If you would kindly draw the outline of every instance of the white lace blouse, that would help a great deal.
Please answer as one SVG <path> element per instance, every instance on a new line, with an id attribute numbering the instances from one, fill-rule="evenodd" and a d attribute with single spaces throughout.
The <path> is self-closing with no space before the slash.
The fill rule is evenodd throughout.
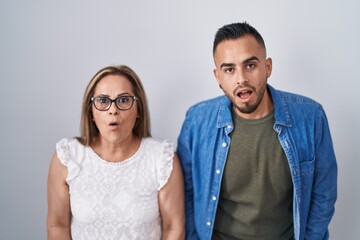
<path id="1" fill-rule="evenodd" d="M 135 154 L 127 160 L 117 163 L 108 162 L 102 159 L 89 147 L 85 147 L 75 139 L 62 139 L 56 145 L 57 154 L 60 160 L 68 169 L 68 174 L 66 180 L 69 186 L 70 201 L 72 217 L 71 222 L 71 228 L 72 240 L 95 239 L 99 240 L 122 239 L 161 239 L 161 222 L 158 203 L 158 191 L 166 184 L 173 168 L 174 145 L 166 141 L 162 142 L 149 138 L 144 138 Z"/>

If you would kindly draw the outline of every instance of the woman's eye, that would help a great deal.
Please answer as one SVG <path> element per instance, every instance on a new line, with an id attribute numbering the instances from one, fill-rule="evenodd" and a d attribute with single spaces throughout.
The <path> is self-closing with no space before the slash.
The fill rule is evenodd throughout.
<path id="1" fill-rule="evenodd" d="M 107 98 L 103 97 L 99 97 L 98 100 L 99 103 L 108 103 L 109 100 Z"/>
<path id="2" fill-rule="evenodd" d="M 120 103 L 125 103 L 129 102 L 129 97 L 121 97 L 119 98 L 118 98 L 117 102 Z"/>

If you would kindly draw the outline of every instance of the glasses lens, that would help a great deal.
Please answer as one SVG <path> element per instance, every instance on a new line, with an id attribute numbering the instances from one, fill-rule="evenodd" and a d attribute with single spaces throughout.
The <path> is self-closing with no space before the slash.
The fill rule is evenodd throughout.
<path id="1" fill-rule="evenodd" d="M 115 100 L 116 102 L 117 107 L 120 109 L 126 110 L 131 108 L 133 104 L 133 97 L 131 96 L 122 96 L 120 97 Z"/>
<path id="2" fill-rule="evenodd" d="M 110 99 L 106 97 L 95 97 L 94 101 L 95 107 L 99 110 L 107 110 L 108 108 L 111 103 Z"/>

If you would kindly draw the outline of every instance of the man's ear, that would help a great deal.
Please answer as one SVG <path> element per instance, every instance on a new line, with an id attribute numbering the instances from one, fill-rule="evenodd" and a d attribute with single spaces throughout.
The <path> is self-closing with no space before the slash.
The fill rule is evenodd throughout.
<path id="1" fill-rule="evenodd" d="M 272 71 L 272 60 L 271 58 L 267 58 L 266 61 L 266 73 L 268 79 L 271 75 Z"/>
<path id="2" fill-rule="evenodd" d="M 214 68 L 213 72 L 216 79 L 219 85 L 220 85 L 219 73 L 217 68 Z"/>

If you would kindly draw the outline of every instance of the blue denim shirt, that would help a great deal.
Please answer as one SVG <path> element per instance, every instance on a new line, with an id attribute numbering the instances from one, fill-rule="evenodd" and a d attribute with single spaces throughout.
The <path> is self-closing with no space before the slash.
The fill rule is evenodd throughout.
<path id="1" fill-rule="evenodd" d="M 274 109 L 275 123 L 273 127 L 278 134 L 278 138 L 287 158 L 291 173 L 294 192 L 293 197 L 293 212 L 294 236 L 296 240 L 325 239 L 329 239 L 328 226 L 334 212 L 334 206 L 337 196 L 337 165 L 326 115 L 321 105 L 313 100 L 302 96 L 276 90 L 268 84 L 268 88 L 274 103 Z M 177 152 L 183 168 L 185 183 L 186 219 L 186 239 L 211 239 L 219 197 L 222 177 L 231 140 L 228 134 L 233 130 L 232 113 L 232 104 L 226 96 L 221 96 L 216 98 L 196 104 L 188 110 L 178 141 L 178 147 Z"/>

